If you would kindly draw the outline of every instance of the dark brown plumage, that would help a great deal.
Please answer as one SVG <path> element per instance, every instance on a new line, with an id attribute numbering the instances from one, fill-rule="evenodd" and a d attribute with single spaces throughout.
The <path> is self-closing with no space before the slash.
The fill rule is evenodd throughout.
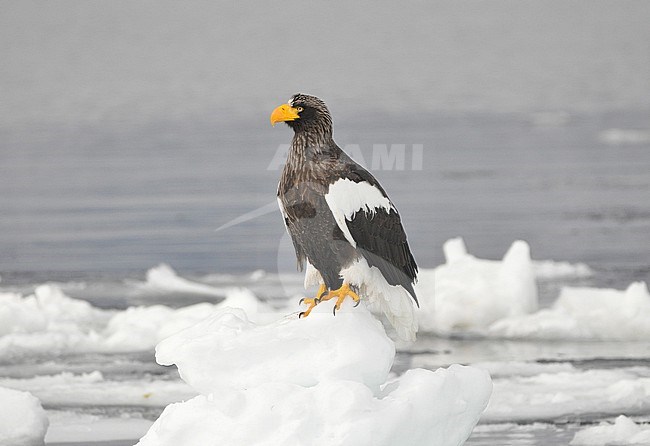
<path id="1" fill-rule="evenodd" d="M 271 117 L 272 122 L 286 122 L 294 131 L 289 154 L 280 179 L 277 194 L 286 227 L 292 239 L 300 270 L 307 261 L 319 273 L 326 290 L 337 290 L 348 282 L 357 290 L 365 284 L 346 281 L 345 272 L 363 259 L 368 264 L 364 268 L 377 268 L 389 286 L 402 288 L 417 302 L 413 284 L 416 280 L 417 266 L 409 247 L 399 214 L 382 187 L 372 174 L 352 160 L 333 140 L 331 116 L 324 102 L 314 96 L 295 94 L 286 105 L 276 108 Z"/>

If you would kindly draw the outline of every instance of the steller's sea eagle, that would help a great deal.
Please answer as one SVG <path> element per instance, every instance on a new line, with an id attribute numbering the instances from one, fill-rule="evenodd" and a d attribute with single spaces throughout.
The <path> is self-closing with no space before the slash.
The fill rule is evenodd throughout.
<path id="1" fill-rule="evenodd" d="M 332 136 L 332 120 L 326 104 L 317 97 L 298 93 L 292 96 L 288 103 L 278 106 L 270 116 L 271 123 L 284 122 L 295 131 L 276 194 L 286 228 L 292 239 L 300 271 L 306 263 L 305 286 L 320 285 L 316 297 L 301 299 L 309 307 L 299 315 L 306 318 L 316 305 L 325 300 L 336 299 L 334 314 L 347 296 L 359 304 L 360 296 L 367 300 L 372 309 L 381 309 L 402 339 L 414 340 L 417 327 L 413 303 L 419 304 L 413 288 L 418 269 L 409 247 L 398 211 L 374 176 L 354 161 L 337 146 Z"/>

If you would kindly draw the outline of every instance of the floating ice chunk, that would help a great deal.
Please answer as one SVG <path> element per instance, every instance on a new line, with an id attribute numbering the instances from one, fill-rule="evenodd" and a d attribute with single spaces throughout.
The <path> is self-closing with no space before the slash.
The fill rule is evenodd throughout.
<path id="1" fill-rule="evenodd" d="M 176 309 L 161 305 L 131 307 L 123 311 L 109 311 L 96 308 L 85 301 L 68 297 L 56 286 L 47 285 L 38 287 L 33 295 L 26 296 L 10 293 L 0 293 L 0 357 L 7 358 L 29 353 L 41 353 L 51 355 L 73 352 L 114 352 L 141 351 L 151 349 L 161 340 L 176 332 L 188 327 L 226 306 L 244 308 L 253 320 L 264 322 L 277 319 L 278 310 L 261 301 L 250 290 L 233 288 L 229 289 L 225 300 L 217 304 L 203 303 Z"/>
<path id="2" fill-rule="evenodd" d="M 146 281 L 143 285 L 143 288 L 149 291 L 166 292 L 173 292 L 202 294 L 216 296 L 226 296 L 228 290 L 214 287 L 209 285 L 199 283 L 188 280 L 179 276 L 173 268 L 166 264 L 161 264 L 156 267 L 149 269 L 146 274 Z"/>
<path id="3" fill-rule="evenodd" d="M 421 308 L 418 312 L 421 330 L 444 333 L 460 330 L 482 331 L 495 321 L 508 316 L 527 314 L 537 309 L 537 289 L 528 244 L 523 241 L 515 241 L 501 261 L 482 260 L 468 254 L 461 238 L 448 240 L 443 247 L 447 262 L 433 270 L 422 270 L 416 290 L 422 301 Z"/>
<path id="4" fill-rule="evenodd" d="M 69 351 L 87 351 L 95 346 L 99 338 L 97 331 L 101 330 L 113 313 L 95 308 L 87 302 L 70 298 L 64 295 L 58 287 L 50 285 L 36 287 L 35 294 L 24 297 L 18 294 L 0 293 L 0 357 L 7 358 L 27 352 L 45 352 L 49 354 L 58 354 Z"/>
<path id="5" fill-rule="evenodd" d="M 609 289 L 563 287 L 558 299 L 550 309 L 545 309 L 533 314 L 510 317 L 496 322 L 488 329 L 491 336 L 514 338 L 554 339 L 641 340 L 650 339 L 650 296 L 646 284 L 642 282 L 632 283 L 625 291 Z"/>
<path id="6" fill-rule="evenodd" d="M 102 325 L 108 318 L 110 313 L 95 308 L 87 302 L 70 298 L 64 295 L 60 288 L 52 285 L 41 285 L 35 289 L 34 294 L 26 297 L 12 293 L 0 293 L 0 336 L 12 333 L 27 333 L 52 330 L 66 331 L 70 329 L 75 330 L 93 329 Z"/>
<path id="7" fill-rule="evenodd" d="M 574 264 L 567 262 L 558 262 L 550 260 L 544 261 L 534 261 L 533 264 L 535 274 L 537 278 L 542 279 L 576 278 L 584 278 L 593 276 L 593 271 L 589 266 L 583 263 L 578 263 Z"/>
<path id="8" fill-rule="evenodd" d="M 0 387 L 0 445 L 23 446 L 42 446 L 44 443 L 44 439 L 48 426 L 48 420 L 39 400 L 29 393 Z"/>
<path id="9" fill-rule="evenodd" d="M 185 383 L 178 380 L 106 380 L 98 370 L 90 373 L 74 374 L 66 372 L 55 375 L 38 376 L 24 379 L 8 378 L 0 378 L 0 386 L 17 390 L 29 391 L 47 406 L 142 406 L 161 407 L 173 402 L 184 400 L 195 396 L 196 392 Z"/>
<path id="10" fill-rule="evenodd" d="M 572 364 L 555 362 L 546 363 L 518 361 L 492 361 L 488 362 L 476 362 L 471 364 L 475 367 L 487 370 L 493 378 L 509 377 L 514 376 L 522 377 L 525 376 L 533 376 L 545 373 L 574 372 L 578 370 Z"/>
<path id="11" fill-rule="evenodd" d="M 129 417 L 126 413 L 118 417 L 108 417 L 69 411 L 51 410 L 47 412 L 50 423 L 45 439 L 46 443 L 60 443 L 91 444 L 102 441 L 129 440 L 143 436 L 154 422 L 138 417 Z"/>
<path id="12" fill-rule="evenodd" d="M 494 379 L 494 390 L 488 407 L 483 416 L 483 421 L 492 423 L 511 422 L 549 421 L 568 418 L 577 419 L 589 418 L 598 415 L 599 417 L 633 411 L 642 414 L 650 410 L 650 379 L 647 375 L 648 369 L 637 370 L 633 369 L 595 370 L 549 373 L 542 373 L 534 376 L 499 378 Z"/>
<path id="13" fill-rule="evenodd" d="M 443 250 L 445 257 L 447 263 L 453 263 L 460 260 L 464 258 L 468 255 L 467 249 L 463 239 L 459 237 L 447 240 L 443 245 Z"/>
<path id="14" fill-rule="evenodd" d="M 138 446 L 176 446 L 180 444 L 245 446 L 270 445 L 299 446 L 303 445 L 322 446 L 456 446 L 464 443 L 478 419 L 490 395 L 490 380 L 488 374 L 475 368 L 456 366 L 431 372 L 420 369 L 408 371 L 400 378 L 386 385 L 381 395 L 376 396 L 363 383 L 343 380 L 324 380 L 309 388 L 286 382 L 275 382 L 245 390 L 235 391 L 229 395 L 219 394 L 200 395 L 189 401 L 168 406 L 146 435 L 139 441 Z"/>
<path id="15" fill-rule="evenodd" d="M 299 319 L 294 315 L 266 325 L 252 324 L 242 310 L 226 309 L 161 342 L 156 349 L 156 360 L 163 365 L 176 364 L 183 379 L 202 394 L 186 402 L 169 405 L 138 445 L 159 446 L 186 444 L 245 446 L 266 445 L 334 445 L 377 446 L 460 445 L 466 440 L 485 407 L 492 391 L 488 372 L 472 367 L 454 366 L 434 372 L 420 369 L 410 370 L 395 380 L 385 383 L 395 355 L 394 345 L 380 324 L 363 305 L 355 309 L 349 301 L 333 316 L 331 302 L 323 302 L 306 319 Z"/>
<path id="16" fill-rule="evenodd" d="M 217 309 L 228 308 L 238 308 L 244 310 L 250 320 L 256 323 L 268 323 L 277 320 L 280 314 L 285 314 L 287 310 L 284 308 L 276 309 L 270 305 L 262 301 L 250 290 L 243 288 L 230 289 L 227 295 L 226 299 L 218 304 Z"/>
<path id="17" fill-rule="evenodd" d="M 259 326 L 249 321 L 242 310 L 226 309 L 162 341 L 156 348 L 156 360 L 163 365 L 176 364 L 183 379 L 201 393 L 207 394 L 225 388 L 249 388 L 272 382 L 277 382 L 311 386 L 325 379 L 343 379 L 362 382 L 375 389 L 385 382 L 393 360 L 395 349 L 393 342 L 386 336 L 380 323 L 362 305 L 354 309 L 347 301 L 334 317 L 330 304 L 324 303 L 316 307 L 308 318 L 298 319 L 295 314 L 268 325 Z"/>
<path id="18" fill-rule="evenodd" d="M 265 278 L 267 274 L 265 270 L 261 269 L 259 269 L 254 271 L 249 275 L 249 279 L 252 281 L 257 281 L 261 280 Z"/>
<path id="19" fill-rule="evenodd" d="M 646 445 L 650 444 L 650 426 L 638 424 L 624 415 L 619 415 L 613 424 L 609 423 L 603 423 L 597 426 L 588 427 L 577 432 L 570 444 L 573 446 L 588 446 L 625 445 Z"/>
<path id="20" fill-rule="evenodd" d="M 104 344 L 112 350 L 135 351 L 152 348 L 160 341 L 178 332 L 195 324 L 223 308 L 239 308 L 248 312 L 254 321 L 263 321 L 276 320 L 279 312 L 261 301 L 251 292 L 245 289 L 232 289 L 224 301 L 216 304 L 203 303 L 176 309 L 161 305 L 142 307 L 132 307 L 115 315 L 108 323 L 104 334 L 108 336 Z"/>

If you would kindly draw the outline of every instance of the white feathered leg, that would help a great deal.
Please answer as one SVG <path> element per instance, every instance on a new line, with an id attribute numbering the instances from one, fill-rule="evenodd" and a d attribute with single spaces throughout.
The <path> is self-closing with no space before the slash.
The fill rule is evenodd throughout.
<path id="1" fill-rule="evenodd" d="M 400 285 L 395 286 L 388 284 L 378 268 L 369 266 L 366 260 L 362 258 L 340 272 L 344 281 L 357 287 L 361 296 L 366 298 L 371 310 L 380 311 L 385 314 L 388 320 L 395 329 L 400 338 L 407 341 L 415 341 L 418 325 L 411 295 Z"/>

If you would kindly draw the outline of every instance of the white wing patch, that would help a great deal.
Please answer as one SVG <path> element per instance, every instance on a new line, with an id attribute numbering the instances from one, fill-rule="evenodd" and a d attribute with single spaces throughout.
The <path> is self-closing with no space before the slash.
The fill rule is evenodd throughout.
<path id="1" fill-rule="evenodd" d="M 379 189 L 367 182 L 363 181 L 358 183 L 348 179 L 340 179 L 330 185 L 327 194 L 325 194 L 325 199 L 334 217 L 337 224 L 343 233 L 347 241 L 354 247 L 356 247 L 356 242 L 353 238 L 347 225 L 346 220 L 351 221 L 358 211 L 363 211 L 367 213 L 374 214 L 377 210 L 382 208 L 389 212 L 393 205 L 388 198 L 383 195 Z"/>
<path id="2" fill-rule="evenodd" d="M 288 231 L 287 220 L 287 215 L 285 211 L 281 200 L 280 197 L 277 197 L 277 200 L 280 211 L 282 215 L 283 224 L 284 224 L 287 231 Z"/>
<path id="3" fill-rule="evenodd" d="M 306 289 L 314 285 L 319 285 L 323 283 L 322 277 L 319 271 L 307 260 L 306 263 L 307 264 L 305 273 L 304 284 L 304 288 Z"/>

